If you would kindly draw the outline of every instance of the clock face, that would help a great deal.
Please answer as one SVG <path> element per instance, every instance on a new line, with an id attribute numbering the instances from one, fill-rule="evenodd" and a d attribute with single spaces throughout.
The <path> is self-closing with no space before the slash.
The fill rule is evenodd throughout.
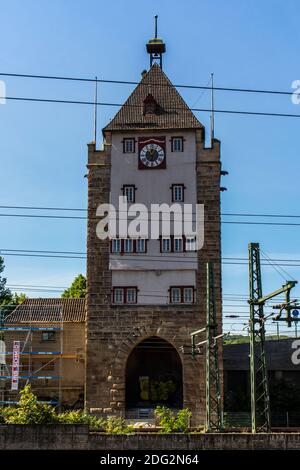
<path id="1" fill-rule="evenodd" d="M 139 151 L 139 169 L 148 169 L 165 168 L 165 150 L 164 139 L 157 141 L 154 139 L 145 139 L 144 142 L 140 140 Z"/>

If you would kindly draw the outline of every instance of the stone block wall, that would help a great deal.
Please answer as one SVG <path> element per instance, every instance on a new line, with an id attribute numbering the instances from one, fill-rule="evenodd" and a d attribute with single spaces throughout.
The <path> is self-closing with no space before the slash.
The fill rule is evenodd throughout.
<path id="1" fill-rule="evenodd" d="M 98 240 L 96 233 L 96 227 L 99 220 L 96 216 L 96 210 L 99 204 L 109 202 L 110 186 L 110 152 L 111 134 L 106 132 L 106 142 L 102 151 L 96 151 L 94 143 L 88 146 L 88 213 L 87 268 L 88 287 L 86 333 L 86 378 L 85 385 L 86 407 L 89 411 L 103 415 L 116 414 L 125 416 L 125 378 L 126 364 L 129 354 L 140 341 L 151 336 L 157 336 L 171 343 L 180 355 L 183 367 L 183 390 L 184 406 L 190 408 L 193 414 L 193 424 L 203 423 L 205 418 L 205 362 L 203 353 L 194 358 L 189 354 L 182 354 L 180 347 L 190 345 L 190 331 L 204 327 L 206 319 L 206 262 L 210 260 L 215 262 L 215 286 L 219 326 L 221 330 L 221 270 L 220 221 L 220 144 L 216 139 L 212 149 L 205 149 L 202 130 L 196 131 L 197 159 L 196 169 L 197 179 L 198 203 L 205 204 L 205 241 L 203 249 L 198 252 L 197 299 L 195 305 L 154 305 L 111 306 L 111 273 L 109 269 L 109 242 Z"/>

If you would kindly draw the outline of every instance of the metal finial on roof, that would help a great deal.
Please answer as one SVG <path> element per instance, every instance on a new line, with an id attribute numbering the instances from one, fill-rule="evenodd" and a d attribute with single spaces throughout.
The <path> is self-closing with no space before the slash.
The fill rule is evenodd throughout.
<path id="1" fill-rule="evenodd" d="M 157 39 L 157 23 L 158 15 L 155 15 L 154 19 L 155 17 L 155 34 L 154 38 Z"/>
<path id="2" fill-rule="evenodd" d="M 152 66 L 153 62 L 158 62 L 161 68 L 162 68 L 162 54 L 166 51 L 166 47 L 165 44 L 161 38 L 160 40 L 157 36 L 157 25 L 158 15 L 155 15 L 154 20 L 155 18 L 155 27 L 154 38 L 149 40 L 146 46 L 147 51 L 150 55 L 150 67 Z"/>

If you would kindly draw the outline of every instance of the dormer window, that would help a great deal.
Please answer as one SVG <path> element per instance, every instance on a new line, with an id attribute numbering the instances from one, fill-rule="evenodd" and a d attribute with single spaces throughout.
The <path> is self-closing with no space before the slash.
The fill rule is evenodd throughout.
<path id="1" fill-rule="evenodd" d="M 156 101 L 152 95 L 150 93 L 145 99 L 143 103 L 143 113 L 144 115 L 148 115 L 150 114 L 154 115 L 158 114 L 159 108 L 159 107 Z"/>

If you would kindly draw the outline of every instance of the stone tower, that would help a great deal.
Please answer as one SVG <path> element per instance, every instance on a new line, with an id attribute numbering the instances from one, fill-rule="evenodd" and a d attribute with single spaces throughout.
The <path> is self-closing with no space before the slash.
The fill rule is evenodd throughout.
<path id="1" fill-rule="evenodd" d="M 205 327 L 206 309 L 206 261 L 214 261 L 216 302 L 219 324 L 221 326 L 221 255 L 220 232 L 220 142 L 214 138 L 210 148 L 205 148 L 205 128 L 196 118 L 158 64 L 154 60 L 148 72 L 143 73 L 139 84 L 113 119 L 103 130 L 104 140 L 103 150 L 96 150 L 94 142 L 88 145 L 88 208 L 87 275 L 88 283 L 86 337 L 86 376 L 85 393 L 87 410 L 102 415 L 120 415 L 134 418 L 151 416 L 154 407 L 159 403 L 174 408 L 188 407 L 192 411 L 194 424 L 203 423 L 205 418 L 205 357 L 203 353 L 195 357 L 181 352 L 181 347 L 190 345 L 190 332 Z M 123 210 L 118 210 L 119 196 L 124 197 L 129 209 L 135 204 L 143 204 L 147 210 L 153 204 L 204 204 L 204 246 L 196 251 L 193 239 L 186 234 L 181 237 L 171 231 L 169 237 L 161 234 L 153 240 L 150 233 L 142 233 L 131 237 L 116 233 L 111 239 L 101 240 L 97 234 L 97 225 L 101 219 L 96 213 L 98 206 L 105 203 L 116 207 L 119 218 L 128 217 Z M 129 213 L 128 220 L 133 220 Z"/>

